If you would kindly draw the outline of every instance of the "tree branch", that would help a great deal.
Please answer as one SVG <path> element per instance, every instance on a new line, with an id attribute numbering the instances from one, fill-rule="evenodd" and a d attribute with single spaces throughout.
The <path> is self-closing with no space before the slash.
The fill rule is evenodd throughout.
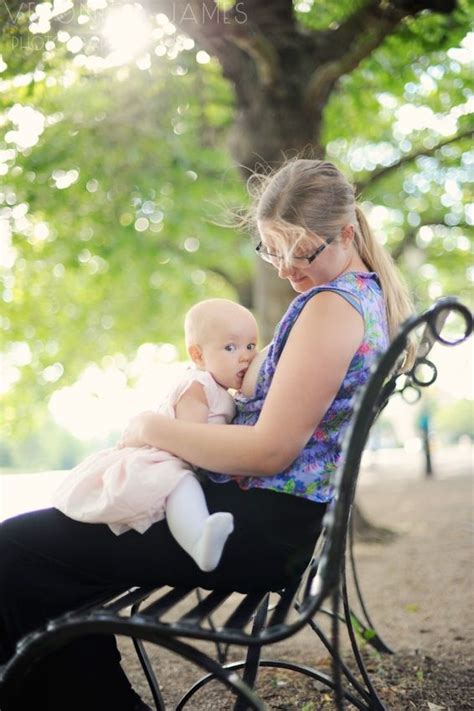
<path id="1" fill-rule="evenodd" d="M 392 257 L 395 262 L 398 262 L 405 250 L 414 243 L 417 234 L 419 230 L 422 226 L 429 226 L 433 224 L 431 222 L 421 224 L 414 229 L 409 231 L 405 233 L 401 241 L 392 249 L 391 254 Z"/>
<path id="2" fill-rule="evenodd" d="M 337 27 L 333 30 L 329 30 L 331 42 L 336 44 L 341 55 L 345 54 L 349 46 L 361 36 L 367 29 L 374 25 L 390 23 L 392 28 L 404 18 L 415 15 L 424 10 L 445 14 L 451 14 L 456 8 L 457 4 L 456 0 L 399 0 L 369 0 L 365 5 L 348 17 Z"/>
<path id="3" fill-rule="evenodd" d="M 252 280 L 235 280 L 226 270 L 221 267 L 211 265 L 207 267 L 207 271 L 211 272 L 223 278 L 237 293 L 240 303 L 247 308 L 251 308 L 252 304 Z"/>
<path id="4" fill-rule="evenodd" d="M 275 84 L 281 71 L 279 59 L 274 45 L 270 42 L 261 34 L 255 34 L 251 37 L 235 34 L 232 41 L 238 47 L 254 60 L 259 80 L 263 86 L 270 86 Z"/>
<path id="5" fill-rule="evenodd" d="M 342 36 L 334 37 L 334 41 L 340 49 L 340 54 L 338 58 L 318 67 L 309 80 L 306 91 L 305 102 L 308 110 L 324 104 L 339 78 L 355 69 L 361 61 L 372 53 L 383 41 L 387 35 L 392 33 L 401 18 L 377 18 L 375 22 L 372 15 L 370 23 L 362 28 L 360 34 L 352 36 L 352 42 L 344 43 Z M 355 22 L 351 30 L 358 26 L 359 22 Z M 370 13 L 363 13 L 366 17 Z"/>
<path id="6" fill-rule="evenodd" d="M 336 28 L 319 34 L 325 35 L 324 40 L 333 59 L 317 68 L 309 81 L 306 94 L 306 107 L 310 109 L 324 104 L 338 79 L 356 68 L 360 62 L 374 51 L 405 17 L 415 15 L 422 10 L 427 9 L 448 14 L 456 8 L 456 0 L 438 0 L 434 2 L 427 0 L 370 0 L 366 5 L 355 12 Z"/>
<path id="7" fill-rule="evenodd" d="M 394 261 L 398 261 L 406 249 L 413 244 L 419 231 L 423 227 L 436 227 L 440 225 L 449 229 L 450 226 L 446 225 L 443 221 L 443 217 L 441 216 L 437 219 L 432 219 L 417 226 L 412 230 L 406 232 L 402 240 L 395 246 L 391 252 L 391 255 Z M 452 227 L 468 227 L 467 223 L 461 223 Z"/>
<path id="8" fill-rule="evenodd" d="M 440 148 L 468 137 L 472 137 L 474 133 L 473 129 L 469 128 L 449 138 L 444 139 L 440 141 L 432 147 L 420 147 L 403 156 L 396 162 L 388 166 L 373 171 L 367 179 L 358 182 L 356 191 L 358 194 L 370 187 L 377 181 L 383 178 L 407 164 L 414 161 L 418 156 L 430 156 L 436 153 Z"/>

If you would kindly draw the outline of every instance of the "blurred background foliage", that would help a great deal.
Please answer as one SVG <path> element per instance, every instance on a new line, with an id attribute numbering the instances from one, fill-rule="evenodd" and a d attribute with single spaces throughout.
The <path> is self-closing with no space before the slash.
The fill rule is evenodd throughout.
<path id="1" fill-rule="evenodd" d="M 74 462 L 67 452 L 83 452 L 65 433 L 62 445 L 46 405 L 53 391 L 74 382 L 88 364 L 105 365 L 116 354 L 123 354 L 123 372 L 131 382 L 134 375 L 127 366 L 143 342 L 174 344 L 182 357 L 182 321 L 185 310 L 198 299 L 222 295 L 252 306 L 253 247 L 247 236 L 222 224 L 247 201 L 245 186 L 228 150 L 228 138 L 235 116 L 235 96 L 218 63 L 175 27 L 164 14 L 145 11 L 140 4 L 89 0 L 76 9 L 64 0 L 38 5 L 35 13 L 12 15 L 0 41 L 0 220 L 2 300 L 1 319 L 3 444 L 0 462 L 14 466 L 66 466 Z M 473 95 L 469 85 L 473 44 L 468 3 L 464 0 L 450 17 L 425 12 L 406 20 L 368 57 L 340 81 L 325 107 L 321 136 L 328 158 L 335 161 L 355 182 L 379 238 L 391 249 L 408 281 L 418 307 L 443 294 L 455 294 L 470 303 L 474 273 L 471 247 L 474 213 L 468 190 L 474 155 L 471 144 Z M 354 10 L 355 2 L 295 2 L 296 17 L 309 29 L 329 28 Z M 128 7 L 125 31 L 109 13 Z"/>

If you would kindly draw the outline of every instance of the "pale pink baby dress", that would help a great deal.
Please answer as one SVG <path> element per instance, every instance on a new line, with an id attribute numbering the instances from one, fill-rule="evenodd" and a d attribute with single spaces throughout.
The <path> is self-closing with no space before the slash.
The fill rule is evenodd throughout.
<path id="1" fill-rule="evenodd" d="M 183 477 L 192 475 L 192 466 L 165 451 L 149 446 L 144 447 L 110 448 L 91 455 L 73 469 L 54 494 L 53 505 L 67 516 L 79 521 L 94 523 L 106 523 L 114 533 L 118 535 L 130 529 L 143 533 L 154 523 L 164 518 L 166 499 Z M 189 368 L 156 411 L 175 419 L 175 407 L 182 394 L 196 381 L 203 385 L 209 408 L 208 422 L 218 424 L 229 423 L 235 414 L 233 397 L 207 372 Z"/>

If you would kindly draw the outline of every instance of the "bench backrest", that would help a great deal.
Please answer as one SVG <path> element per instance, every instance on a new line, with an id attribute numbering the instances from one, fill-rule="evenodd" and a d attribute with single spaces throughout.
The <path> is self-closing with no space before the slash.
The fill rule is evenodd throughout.
<path id="1" fill-rule="evenodd" d="M 469 310 L 452 296 L 441 299 L 419 316 L 413 316 L 405 322 L 387 350 L 374 365 L 369 380 L 357 396 L 351 421 L 343 439 L 341 462 L 336 474 L 335 487 L 335 497 L 325 516 L 325 542 L 319 558 L 315 563 L 307 585 L 303 608 L 308 615 L 319 608 L 322 602 L 339 584 L 341 569 L 344 559 L 346 542 L 350 518 L 362 456 L 372 425 L 393 394 L 411 388 L 417 389 L 431 385 L 435 381 L 437 372 L 434 365 L 426 358 L 436 341 L 448 345 L 455 345 L 465 340 L 473 331 L 473 317 Z M 413 365 L 408 372 L 401 374 L 399 368 L 409 339 L 414 337 L 418 342 L 416 357 Z M 450 336 L 450 322 L 455 318 L 459 322 L 455 332 Z"/>

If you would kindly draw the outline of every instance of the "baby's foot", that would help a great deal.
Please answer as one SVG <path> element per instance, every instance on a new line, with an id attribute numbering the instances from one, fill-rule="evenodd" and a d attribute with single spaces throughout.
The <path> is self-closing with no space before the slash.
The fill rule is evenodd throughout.
<path id="1" fill-rule="evenodd" d="M 222 555 L 223 549 L 228 537 L 233 530 L 233 514 L 225 512 L 218 512 L 208 517 L 204 525 L 201 535 L 197 541 L 194 548 L 193 557 L 199 567 L 205 572 L 210 572 L 216 568 Z"/>

